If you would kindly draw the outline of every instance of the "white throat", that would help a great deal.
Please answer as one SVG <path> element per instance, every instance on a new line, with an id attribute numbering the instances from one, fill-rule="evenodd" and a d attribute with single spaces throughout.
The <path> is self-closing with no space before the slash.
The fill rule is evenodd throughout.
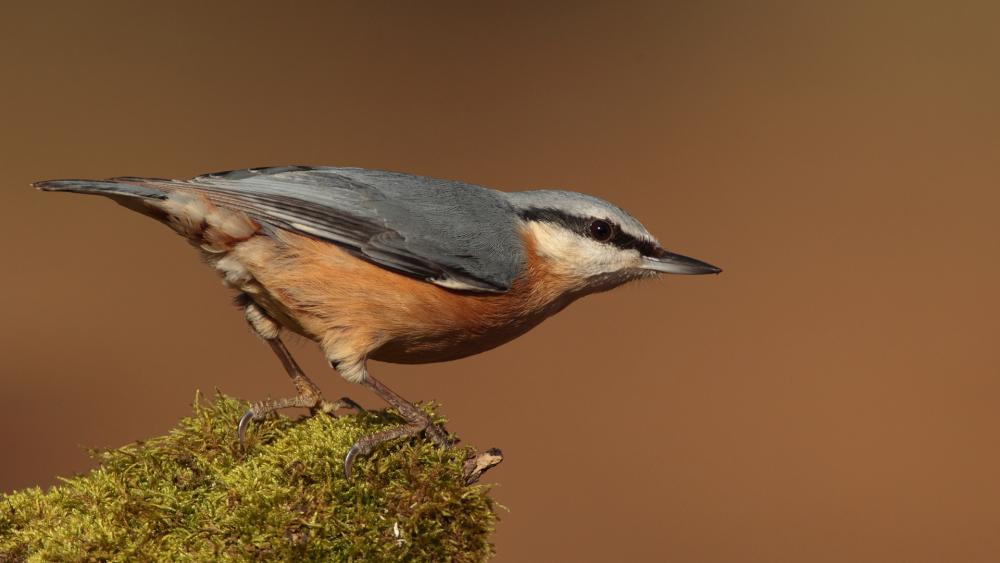
<path id="1" fill-rule="evenodd" d="M 552 273 L 571 281 L 579 289 L 587 288 L 597 290 L 608 289 L 642 276 L 640 253 L 636 250 L 625 250 L 581 236 L 555 224 L 538 221 L 527 221 L 526 225 L 535 242 L 537 255 L 543 260 Z"/>

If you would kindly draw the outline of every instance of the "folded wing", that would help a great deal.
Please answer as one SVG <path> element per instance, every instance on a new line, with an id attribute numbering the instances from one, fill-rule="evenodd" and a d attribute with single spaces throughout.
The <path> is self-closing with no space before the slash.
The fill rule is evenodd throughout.
<path id="1" fill-rule="evenodd" d="M 113 180 L 168 190 L 190 190 L 201 194 L 218 205 L 241 211 L 259 223 L 335 243 L 362 258 L 389 269 L 454 290 L 484 292 L 505 292 L 521 270 L 524 258 L 515 215 L 501 193 L 480 186 L 398 173 L 351 168 L 276 167 L 209 174 L 184 181 L 134 178 L 117 178 Z"/>

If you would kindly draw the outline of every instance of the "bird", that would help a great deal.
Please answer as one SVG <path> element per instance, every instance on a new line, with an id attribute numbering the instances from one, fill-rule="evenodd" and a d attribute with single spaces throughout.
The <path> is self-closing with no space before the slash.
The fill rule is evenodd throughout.
<path id="1" fill-rule="evenodd" d="M 422 410 L 370 375 L 367 360 L 412 364 L 454 360 L 487 351 L 520 336 L 581 297 L 661 274 L 719 274 L 720 267 L 666 250 L 638 220 L 614 204 L 584 193 L 550 189 L 502 191 L 469 183 L 382 170 L 295 165 L 252 168 L 206 174 L 183 180 L 124 176 L 102 180 L 66 179 L 34 182 L 38 190 L 100 195 L 168 226 L 199 250 L 204 260 L 236 294 L 235 301 L 253 332 L 272 348 L 296 388 L 296 396 L 254 402 L 236 427 L 242 444 L 248 427 L 282 408 L 299 407 L 333 415 L 338 408 L 359 406 L 348 398 L 327 402 L 317 385 L 300 368 L 281 339 L 285 331 L 316 341 L 330 365 L 346 380 L 369 388 L 397 411 L 405 423 L 359 439 L 344 456 L 343 470 L 351 480 L 355 459 L 367 455 L 386 442 L 423 433 L 441 448 L 451 447 L 451 437 Z"/>

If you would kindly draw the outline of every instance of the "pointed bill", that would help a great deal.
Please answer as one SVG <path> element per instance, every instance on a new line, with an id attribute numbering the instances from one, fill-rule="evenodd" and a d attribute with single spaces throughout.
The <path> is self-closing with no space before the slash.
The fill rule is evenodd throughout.
<path id="1" fill-rule="evenodd" d="M 713 274 L 717 274 L 722 271 L 720 268 L 699 260 L 666 251 L 658 257 L 643 257 L 642 269 L 664 273 L 691 275 Z"/>

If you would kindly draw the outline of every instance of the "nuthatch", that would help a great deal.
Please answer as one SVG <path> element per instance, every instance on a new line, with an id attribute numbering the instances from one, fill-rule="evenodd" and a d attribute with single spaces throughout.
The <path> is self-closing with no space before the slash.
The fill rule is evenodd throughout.
<path id="1" fill-rule="evenodd" d="M 425 363 L 451 360 L 486 351 L 516 338 L 582 296 L 662 273 L 685 274 L 720 273 L 720 268 L 664 250 L 657 241 L 633 216 L 606 201 L 580 193 L 550 190 L 504 192 L 469 184 L 392 172 L 350 168 L 290 166 L 248 169 L 198 176 L 190 180 L 122 177 L 105 180 L 57 180 L 35 183 L 39 189 L 103 195 L 128 208 L 165 223 L 201 250 L 203 257 L 238 294 L 237 301 L 253 331 L 272 347 L 299 392 L 293 398 L 256 402 L 238 424 L 241 442 L 248 424 L 284 407 L 299 407 L 330 413 L 344 404 L 324 401 L 319 389 L 301 370 L 279 338 L 283 328 L 318 342 L 330 364 L 348 381 L 368 386 L 399 412 L 407 424 L 360 439 L 347 454 L 343 465 L 349 479 L 354 461 L 384 442 L 425 432 L 443 448 L 451 444 L 446 434 L 426 414 L 372 377 L 366 369 L 367 359 L 399 363 Z"/>

